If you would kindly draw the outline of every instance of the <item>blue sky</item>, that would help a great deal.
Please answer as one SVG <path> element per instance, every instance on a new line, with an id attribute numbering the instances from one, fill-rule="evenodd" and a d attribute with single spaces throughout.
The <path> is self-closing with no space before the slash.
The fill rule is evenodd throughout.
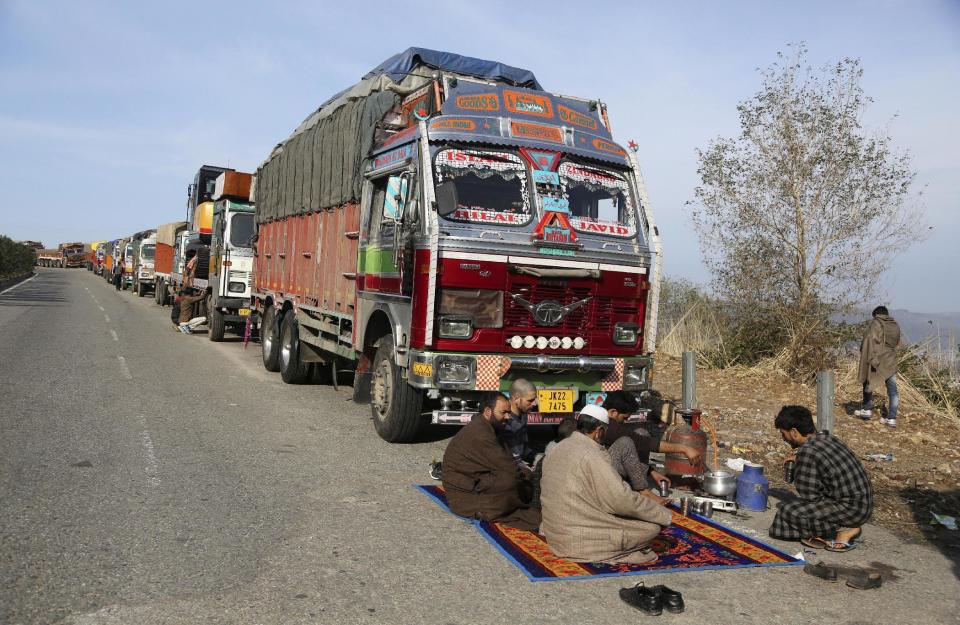
<path id="1" fill-rule="evenodd" d="M 0 233 L 53 245 L 61 241 L 112 238 L 183 217 L 187 185 L 200 164 L 224 164 L 252 172 L 276 143 L 331 94 L 351 84 L 391 54 L 415 45 L 493 59 L 533 70 L 547 90 L 606 100 L 615 136 L 622 144 L 634 138 L 664 242 L 666 274 L 708 282 L 685 204 L 697 183 L 695 150 L 716 137 L 738 133 L 736 104 L 759 90 L 759 74 L 788 43 L 805 41 L 814 65 L 859 56 L 865 70 L 862 86 L 875 101 L 865 118 L 869 126 L 889 130 L 897 148 L 911 153 L 929 229 L 929 238 L 899 256 L 883 280 L 889 305 L 925 312 L 960 311 L 960 281 L 952 274 L 960 265 L 960 221 L 956 189 L 960 184 L 960 125 L 956 114 L 960 85 L 960 2 L 902 1 L 840 2 L 557 2 L 524 4 L 513 2 L 174 2 L 152 3 L 0 0 Z"/>

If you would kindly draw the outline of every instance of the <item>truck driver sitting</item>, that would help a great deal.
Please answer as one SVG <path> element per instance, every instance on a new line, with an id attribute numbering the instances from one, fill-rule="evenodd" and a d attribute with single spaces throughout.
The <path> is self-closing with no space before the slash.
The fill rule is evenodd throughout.
<path id="1" fill-rule="evenodd" d="M 797 540 L 811 548 L 840 552 L 848 551 L 854 548 L 854 541 L 862 532 L 861 527 L 871 516 L 873 505 L 872 487 L 868 476 L 861 462 L 845 444 L 827 432 L 817 432 L 809 409 L 802 406 L 784 406 L 776 416 L 775 425 L 782 437 L 795 451 L 786 460 L 796 460 L 794 482 L 799 499 L 781 503 L 769 531 L 771 536 L 782 539 Z"/>
<path id="2" fill-rule="evenodd" d="M 490 522 L 499 522 L 522 530 L 537 530 L 540 523 L 540 512 L 526 504 L 521 496 L 521 488 L 532 493 L 532 486 L 528 484 L 530 474 L 515 462 L 512 454 L 498 436 L 511 414 L 510 403 L 502 393 L 492 392 L 485 395 L 481 401 L 478 414 L 451 439 L 442 459 L 442 482 L 450 508 L 455 514 Z"/>

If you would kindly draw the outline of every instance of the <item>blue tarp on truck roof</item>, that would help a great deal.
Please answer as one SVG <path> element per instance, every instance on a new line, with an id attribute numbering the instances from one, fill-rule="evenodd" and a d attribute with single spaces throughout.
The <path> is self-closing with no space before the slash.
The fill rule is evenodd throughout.
<path id="1" fill-rule="evenodd" d="M 410 73 L 413 68 L 419 65 L 425 65 L 432 68 L 457 73 L 461 75 L 500 81 L 517 86 L 538 90 L 543 90 L 533 73 L 528 70 L 514 67 L 497 62 L 422 48 L 412 47 L 391 57 L 363 77 L 364 80 L 384 73 L 397 83 Z"/>

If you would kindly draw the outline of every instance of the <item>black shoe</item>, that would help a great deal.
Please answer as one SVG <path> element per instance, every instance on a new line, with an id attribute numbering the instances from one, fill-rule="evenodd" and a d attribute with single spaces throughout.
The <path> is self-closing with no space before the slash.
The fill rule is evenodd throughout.
<path id="1" fill-rule="evenodd" d="M 811 575 L 833 582 L 837 582 L 838 571 L 836 567 L 820 562 L 815 563 L 808 563 L 804 565 L 804 572 Z"/>
<path id="2" fill-rule="evenodd" d="M 623 601 L 649 615 L 657 616 L 662 614 L 663 605 L 660 593 L 653 588 L 646 588 L 642 582 L 631 588 L 620 588 L 619 595 Z"/>
<path id="3" fill-rule="evenodd" d="M 442 462 L 430 462 L 429 474 L 431 479 L 439 481 L 442 479 Z"/>
<path id="4" fill-rule="evenodd" d="M 663 606 L 669 613 L 679 613 L 683 612 L 685 607 L 682 594 L 667 587 L 662 585 L 657 585 L 653 590 L 659 593 Z"/>

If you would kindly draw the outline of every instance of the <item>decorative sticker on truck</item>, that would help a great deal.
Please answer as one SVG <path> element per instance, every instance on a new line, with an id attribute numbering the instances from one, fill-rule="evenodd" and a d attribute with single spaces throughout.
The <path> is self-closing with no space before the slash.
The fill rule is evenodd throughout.
<path id="1" fill-rule="evenodd" d="M 456 106 L 461 109 L 476 111 L 485 111 L 487 112 L 500 110 L 500 102 L 497 93 L 478 93 L 480 94 L 458 95 L 455 100 Z"/>
<path id="2" fill-rule="evenodd" d="M 452 118 L 441 118 L 431 123 L 430 128 L 433 130 L 452 130 L 464 132 L 471 132 L 477 129 L 476 123 L 472 120 Z"/>
<path id="3" fill-rule="evenodd" d="M 558 103 L 558 117 L 561 121 L 575 125 L 592 130 L 598 130 L 598 124 L 596 119 L 566 106 Z"/>
<path id="4" fill-rule="evenodd" d="M 551 100 L 548 96 L 535 94 L 530 92 L 525 92 L 503 89 L 503 93 L 506 109 L 512 113 L 539 117 L 547 119 L 553 118 L 554 114 Z"/>
<path id="5" fill-rule="evenodd" d="M 374 158 L 371 168 L 373 170 L 378 170 L 401 162 L 411 157 L 414 151 L 414 147 L 412 144 L 403 146 L 385 153 L 381 154 Z"/>
<path id="6" fill-rule="evenodd" d="M 517 138 L 523 138 L 556 143 L 564 143 L 563 131 L 559 127 L 520 121 L 511 120 L 510 125 L 511 136 Z"/>

